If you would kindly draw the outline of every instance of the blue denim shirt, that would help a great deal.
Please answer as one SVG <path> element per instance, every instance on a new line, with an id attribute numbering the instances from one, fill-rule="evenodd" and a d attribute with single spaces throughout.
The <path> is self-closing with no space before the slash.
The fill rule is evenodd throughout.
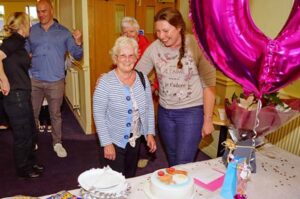
<path id="1" fill-rule="evenodd" d="M 29 37 L 26 42 L 25 48 L 32 56 L 32 66 L 30 72 L 31 77 L 37 80 L 52 82 L 61 80 L 61 79 L 65 78 L 65 54 L 69 51 L 72 56 L 77 60 L 82 59 L 83 51 L 81 46 L 76 45 L 75 41 L 70 31 L 66 28 L 58 23 L 54 22 L 54 24 L 49 28 L 47 32 L 41 27 L 40 23 L 35 24 L 31 28 Z"/>

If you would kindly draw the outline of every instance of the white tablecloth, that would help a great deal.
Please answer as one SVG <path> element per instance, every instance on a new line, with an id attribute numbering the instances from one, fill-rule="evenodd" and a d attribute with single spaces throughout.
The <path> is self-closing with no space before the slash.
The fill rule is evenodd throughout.
<path id="1" fill-rule="evenodd" d="M 269 144 L 268 143 L 256 152 L 257 173 L 251 175 L 251 180 L 247 186 L 247 195 L 248 199 L 300 199 L 300 157 L 294 155 Z M 144 187 L 149 181 L 150 173 L 139 177 L 127 179 L 131 186 L 131 193 L 128 199 L 142 199 L 147 198 L 144 192 Z M 198 171 L 207 167 L 214 168 L 225 172 L 226 170 L 220 158 L 177 166 L 188 171 L 192 175 L 193 171 Z M 195 199 L 223 199 L 219 194 L 220 188 L 214 192 L 209 191 L 197 185 L 196 186 L 196 195 Z M 80 196 L 79 189 L 69 191 L 75 195 Z M 49 197 L 50 196 L 43 196 L 42 199 Z"/>

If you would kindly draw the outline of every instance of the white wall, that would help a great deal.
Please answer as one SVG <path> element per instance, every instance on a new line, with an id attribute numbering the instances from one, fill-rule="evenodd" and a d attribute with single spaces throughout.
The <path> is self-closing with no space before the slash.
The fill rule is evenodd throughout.
<path id="1" fill-rule="evenodd" d="M 271 38 L 275 38 L 280 31 L 284 25 L 288 17 L 294 1 L 292 0 L 250 0 L 250 7 L 251 15 L 253 19 L 255 24 L 262 32 Z"/>

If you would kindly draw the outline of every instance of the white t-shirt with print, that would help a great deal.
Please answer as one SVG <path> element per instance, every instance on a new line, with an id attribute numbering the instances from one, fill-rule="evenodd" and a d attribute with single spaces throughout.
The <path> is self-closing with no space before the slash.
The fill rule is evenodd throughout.
<path id="1" fill-rule="evenodd" d="M 154 65 L 159 83 L 159 102 L 162 107 L 169 109 L 177 109 L 197 106 L 203 104 L 203 87 L 215 86 L 216 78 L 215 68 L 208 62 L 201 52 L 193 36 L 188 34 L 185 41 L 186 47 L 186 51 L 184 56 L 181 61 L 183 65 L 182 69 L 177 68 L 177 64 L 179 57 L 179 49 L 174 49 L 164 46 L 164 44 L 158 40 L 154 41 L 147 49 L 136 66 L 136 69 L 141 71 L 146 74 L 150 73 Z"/>

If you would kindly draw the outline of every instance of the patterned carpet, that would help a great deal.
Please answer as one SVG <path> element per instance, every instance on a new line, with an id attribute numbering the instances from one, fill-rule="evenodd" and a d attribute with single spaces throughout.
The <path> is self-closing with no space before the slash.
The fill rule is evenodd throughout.
<path id="1" fill-rule="evenodd" d="M 45 166 L 45 172 L 40 178 L 27 180 L 20 179 L 16 176 L 12 153 L 12 136 L 10 130 L 0 130 L 0 158 L 1 162 L 0 167 L 1 174 L 0 183 L 0 198 L 18 195 L 39 196 L 46 195 L 64 190 L 68 190 L 78 188 L 77 176 L 82 172 L 91 168 L 100 167 L 99 160 L 99 152 L 100 150 L 98 140 L 95 134 L 86 136 L 65 102 L 62 109 L 63 127 L 63 143 L 69 155 L 65 158 L 58 158 L 52 148 L 52 141 L 50 133 L 39 133 L 38 150 L 37 152 L 38 162 Z M 158 148 L 156 153 L 145 168 L 138 169 L 137 176 L 152 172 L 160 168 L 167 167 L 167 161 L 157 135 Z M 209 159 L 209 157 L 199 151 L 196 161 Z"/>

